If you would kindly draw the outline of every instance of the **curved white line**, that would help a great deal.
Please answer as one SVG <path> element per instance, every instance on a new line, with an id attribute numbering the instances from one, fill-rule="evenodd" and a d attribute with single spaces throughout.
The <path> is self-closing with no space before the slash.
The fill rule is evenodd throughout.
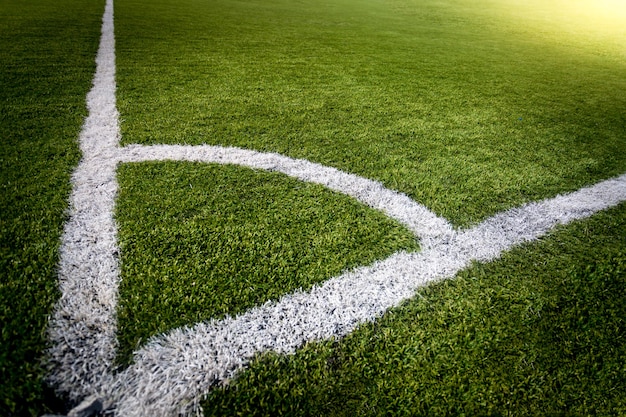
<path id="1" fill-rule="evenodd" d="M 59 280 L 61 295 L 48 327 L 48 337 L 51 343 L 48 355 L 50 369 L 49 382 L 75 400 L 100 391 L 112 382 L 111 371 L 116 353 L 116 310 L 119 267 L 116 226 L 113 216 L 117 192 L 116 165 L 121 162 L 126 162 L 169 159 L 237 164 L 254 168 L 277 171 L 308 181 L 317 182 L 337 191 L 345 193 L 397 219 L 423 238 L 422 245 L 453 230 L 447 222 L 402 194 L 384 188 L 380 183 L 307 161 L 297 160 L 276 154 L 266 154 L 242 149 L 201 146 L 133 146 L 119 148 L 119 119 L 116 103 L 114 18 L 113 1 L 107 0 L 103 16 L 102 33 L 97 58 L 93 86 L 87 97 L 88 115 L 79 138 L 83 157 L 72 178 L 73 188 L 70 202 L 69 219 L 65 226 L 60 249 Z"/>
<path id="2" fill-rule="evenodd" d="M 422 247 L 427 246 L 453 232 L 453 228 L 448 221 L 436 215 L 425 207 L 401 193 L 387 189 L 381 183 L 319 164 L 274 153 L 263 153 L 252 150 L 228 147 L 210 146 L 156 145 L 151 146 L 131 145 L 120 149 L 120 161 L 125 162 L 160 161 L 168 160 L 231 164 L 270 171 L 280 172 L 303 181 L 320 184 L 335 191 L 348 195 L 365 204 L 384 213 L 404 225 L 421 239 Z"/>

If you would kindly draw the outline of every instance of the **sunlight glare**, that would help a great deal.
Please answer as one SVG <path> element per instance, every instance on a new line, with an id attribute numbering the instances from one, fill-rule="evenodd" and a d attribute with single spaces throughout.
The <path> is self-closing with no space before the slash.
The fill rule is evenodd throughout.
<path id="1" fill-rule="evenodd" d="M 614 32 L 622 33 L 626 32 L 626 0 L 571 0 L 566 2 L 570 5 L 571 9 L 581 20 L 581 24 L 593 30 L 616 33 Z"/>

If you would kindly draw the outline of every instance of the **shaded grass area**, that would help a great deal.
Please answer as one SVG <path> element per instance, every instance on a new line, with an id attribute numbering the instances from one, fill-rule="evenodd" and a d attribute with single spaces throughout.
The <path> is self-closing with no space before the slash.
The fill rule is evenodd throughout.
<path id="1" fill-rule="evenodd" d="M 45 327 L 58 293 L 56 277 L 57 252 L 70 189 L 70 175 L 79 158 L 77 139 L 86 112 L 84 102 L 95 67 L 94 62 L 99 36 L 100 19 L 105 2 L 84 0 L 28 1 L 3 0 L 0 4 L 0 131 L 0 293 L 0 416 L 38 415 L 60 406 L 42 382 L 43 372 L 40 361 L 45 345 Z"/>
<path id="2" fill-rule="evenodd" d="M 405 193 L 458 225 L 469 225 L 506 208 L 578 188 L 622 172 L 626 164 L 626 82 L 623 55 L 624 31 L 602 32 L 602 21 L 595 27 L 559 2 L 488 0 L 413 1 L 409 0 L 270 1 L 156 1 L 130 0 L 118 5 L 119 102 L 125 143 L 210 143 L 271 151 L 319 162 L 383 182 L 387 186 Z M 546 17 L 558 14 L 555 25 Z"/>
<path id="3" fill-rule="evenodd" d="M 119 170 L 120 192 L 117 214 L 122 263 L 122 279 L 118 312 L 118 336 L 121 362 L 129 362 L 131 353 L 150 337 L 172 328 L 238 313 L 301 288 L 306 289 L 345 270 L 383 258 L 399 250 L 418 250 L 418 245 L 412 233 L 394 221 L 350 198 L 330 191 L 321 186 L 295 180 L 284 175 L 231 166 L 167 162 L 122 165 Z"/>
<path id="4" fill-rule="evenodd" d="M 488 264 L 475 264 L 454 279 L 426 287 L 413 299 L 385 314 L 381 320 L 362 326 L 343 340 L 309 344 L 293 356 L 263 355 L 227 387 L 213 391 L 204 403 L 205 415 L 283 415 L 306 416 L 400 415 L 423 416 L 587 415 L 620 416 L 626 413 L 626 267 L 626 206 L 622 206 L 557 231 L 537 243 L 514 249 L 495 262 Z"/>

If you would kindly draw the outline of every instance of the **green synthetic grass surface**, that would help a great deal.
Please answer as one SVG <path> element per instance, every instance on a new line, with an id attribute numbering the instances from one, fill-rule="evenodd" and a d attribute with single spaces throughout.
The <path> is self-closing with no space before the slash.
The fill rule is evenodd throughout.
<path id="1" fill-rule="evenodd" d="M 626 93 L 625 30 L 602 32 L 605 21 L 590 26 L 591 15 L 568 23 L 566 2 L 463 0 L 433 1 L 392 0 L 216 1 L 183 0 L 178 2 L 131 0 L 117 3 L 119 104 L 124 143 L 172 143 L 232 145 L 280 153 L 329 165 L 383 182 L 387 187 L 401 191 L 458 225 L 470 225 L 505 208 L 577 188 L 622 172 L 626 162 Z M 543 14 L 554 14 L 554 22 Z"/>
<path id="2" fill-rule="evenodd" d="M 86 113 L 85 100 L 95 69 L 94 59 L 98 44 L 104 1 L 71 0 L 45 1 L 1 0 L 0 5 L 0 290 L 0 416 L 40 415 L 54 407 L 56 402 L 42 385 L 43 370 L 40 361 L 45 344 L 45 325 L 58 296 L 56 270 L 59 242 L 70 190 L 70 175 L 80 157 L 76 140 Z"/>
<path id="3" fill-rule="evenodd" d="M 599 11 L 587 6 L 609 0 L 536 1 L 494 0 L 351 0 L 329 1 L 115 0 L 115 19 L 118 60 L 118 98 L 124 143 L 172 143 L 233 145 L 309 159 L 383 182 L 388 187 L 405 193 L 460 226 L 472 225 L 500 210 L 578 188 L 626 171 L 626 37 L 623 11 Z M 417 297 L 342 341 L 309 345 L 293 357 L 264 356 L 226 390 L 212 393 L 205 404 L 206 414 L 296 414 L 547 415 L 625 415 L 625 299 L 624 295 L 625 205 L 563 229 L 541 242 L 516 249 L 496 263 L 474 266 L 453 281 L 427 287 Z M 150 334 L 212 315 L 235 312 L 290 291 L 262 281 L 261 272 L 235 261 L 248 255 L 291 286 L 310 285 L 344 268 L 377 260 L 396 248 L 417 249 L 398 226 L 342 196 L 277 175 L 243 169 L 192 164 L 157 163 L 122 165 L 120 203 L 116 211 L 122 244 L 121 361 Z M 66 409 L 42 383 L 41 357 L 45 344 L 45 324 L 57 296 L 55 271 L 59 238 L 70 188 L 69 177 L 79 158 L 76 140 L 85 113 L 84 100 L 93 74 L 103 1 L 64 0 L 55 2 L 3 0 L 0 4 L 0 128 L 2 169 L 0 287 L 0 415 L 36 415 Z M 227 269 L 241 267 L 263 292 L 206 281 L 206 270 L 223 259 L 221 278 Z M 314 259 L 302 251 L 307 239 L 324 239 L 296 212 L 311 215 L 334 237 L 358 238 L 338 247 L 332 238 L 322 243 Z M 249 187 L 256 187 L 255 205 L 239 206 Z M 185 293 L 194 281 L 202 284 L 202 291 Z M 240 221 L 258 218 L 259 231 Z M 304 253 L 302 259 L 285 255 L 290 248 Z M 214 223 L 230 231 L 217 239 Z M 221 249 L 242 246 L 242 252 Z M 272 231 L 281 241 L 267 239 Z"/>
<path id="4" fill-rule="evenodd" d="M 341 341 L 309 344 L 294 356 L 264 355 L 228 388 L 214 391 L 205 402 L 205 416 L 390 416 L 624 416 L 626 412 L 626 209 L 623 204 L 618 208 L 559 230 L 540 242 L 515 249 L 490 264 L 476 264 L 453 279 L 421 290 L 417 297 L 390 311 L 375 323 L 364 325 Z"/>
<path id="5" fill-rule="evenodd" d="M 521 5 L 514 2 L 303 1 L 298 3 L 279 1 L 200 2 L 125 2 L 117 7 L 119 98 L 124 143 L 219 144 L 270 151 L 310 160 L 382 181 L 386 186 L 404 192 L 460 226 L 474 224 L 497 211 L 570 190 L 622 172 L 626 166 L 625 65 L 621 58 L 624 33 L 612 27 L 607 33 L 572 17 L 578 29 L 565 17 L 553 24 L 544 14 L 558 11 L 557 2 L 542 9 L 540 2 Z M 547 261 L 560 252 L 548 243 L 532 259 L 528 249 L 519 250 L 517 261 L 506 260 L 494 266 L 478 266 L 461 276 L 460 282 L 433 287 L 426 304 L 421 297 L 336 345 L 331 342 L 311 346 L 292 358 L 268 355 L 224 392 L 214 393 L 204 405 L 208 415 L 392 415 L 491 415 L 552 413 L 577 414 L 618 414 L 624 410 L 624 385 L 619 378 L 624 357 L 621 285 L 623 281 L 623 222 L 616 225 L 609 218 L 595 230 L 610 228 L 602 251 L 573 237 L 564 247 L 565 256 Z M 196 253 L 198 245 L 195 236 L 175 254 Z M 130 284 L 124 291 L 157 296 L 158 291 L 143 292 L 145 285 Z M 586 264 L 605 257 L 595 267 L 601 272 L 586 272 Z M 577 297 L 597 301 L 590 306 L 570 302 Z M 609 300 L 601 297 L 603 285 L 615 290 Z M 138 340 L 143 336 L 139 329 L 121 335 Z M 156 266 L 159 256 L 154 256 L 140 263 Z M 193 319 L 171 314 L 172 323 Z M 507 13 L 507 7 L 522 6 L 521 13 Z M 139 305 L 135 298 L 126 297 L 127 306 Z M 497 306 L 484 306 L 488 299 L 496 298 Z M 180 306 L 192 296 L 178 295 Z M 592 324 L 575 324 L 592 316 Z M 575 351 L 561 349 L 560 343 L 572 346 Z M 607 310 L 597 304 L 599 299 L 609 304 Z M 421 320 L 412 320 L 417 308 Z"/>
<path id="6" fill-rule="evenodd" d="M 158 162 L 121 166 L 119 173 L 120 189 L 117 220 L 120 226 L 120 243 L 123 280 L 120 287 L 119 325 L 121 362 L 127 362 L 132 352 L 150 337 L 175 327 L 243 312 L 247 309 L 301 288 L 307 290 L 314 284 L 337 275 L 345 270 L 383 258 L 401 249 L 409 251 L 419 249 L 415 237 L 394 221 L 348 197 L 332 192 L 319 185 L 304 183 L 284 175 L 238 167 L 187 163 Z"/>

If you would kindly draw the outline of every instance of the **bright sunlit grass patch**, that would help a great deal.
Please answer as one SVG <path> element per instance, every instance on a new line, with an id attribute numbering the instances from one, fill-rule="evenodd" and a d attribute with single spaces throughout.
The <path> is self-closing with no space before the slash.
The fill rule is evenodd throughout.
<path id="1" fill-rule="evenodd" d="M 491 11 L 497 14 L 497 18 L 507 21 L 528 35 L 542 38 L 548 42 L 555 42 L 569 45 L 577 49 L 587 49 L 601 54 L 610 59 L 611 52 L 623 57 L 626 38 L 626 2 L 619 0 L 574 0 L 528 1 L 506 0 L 491 2 Z"/>
<path id="2" fill-rule="evenodd" d="M 611 35 L 626 35 L 626 3 L 622 0 L 575 0 L 557 3 L 557 7 L 565 14 L 572 13 L 582 26 L 593 30 Z"/>

